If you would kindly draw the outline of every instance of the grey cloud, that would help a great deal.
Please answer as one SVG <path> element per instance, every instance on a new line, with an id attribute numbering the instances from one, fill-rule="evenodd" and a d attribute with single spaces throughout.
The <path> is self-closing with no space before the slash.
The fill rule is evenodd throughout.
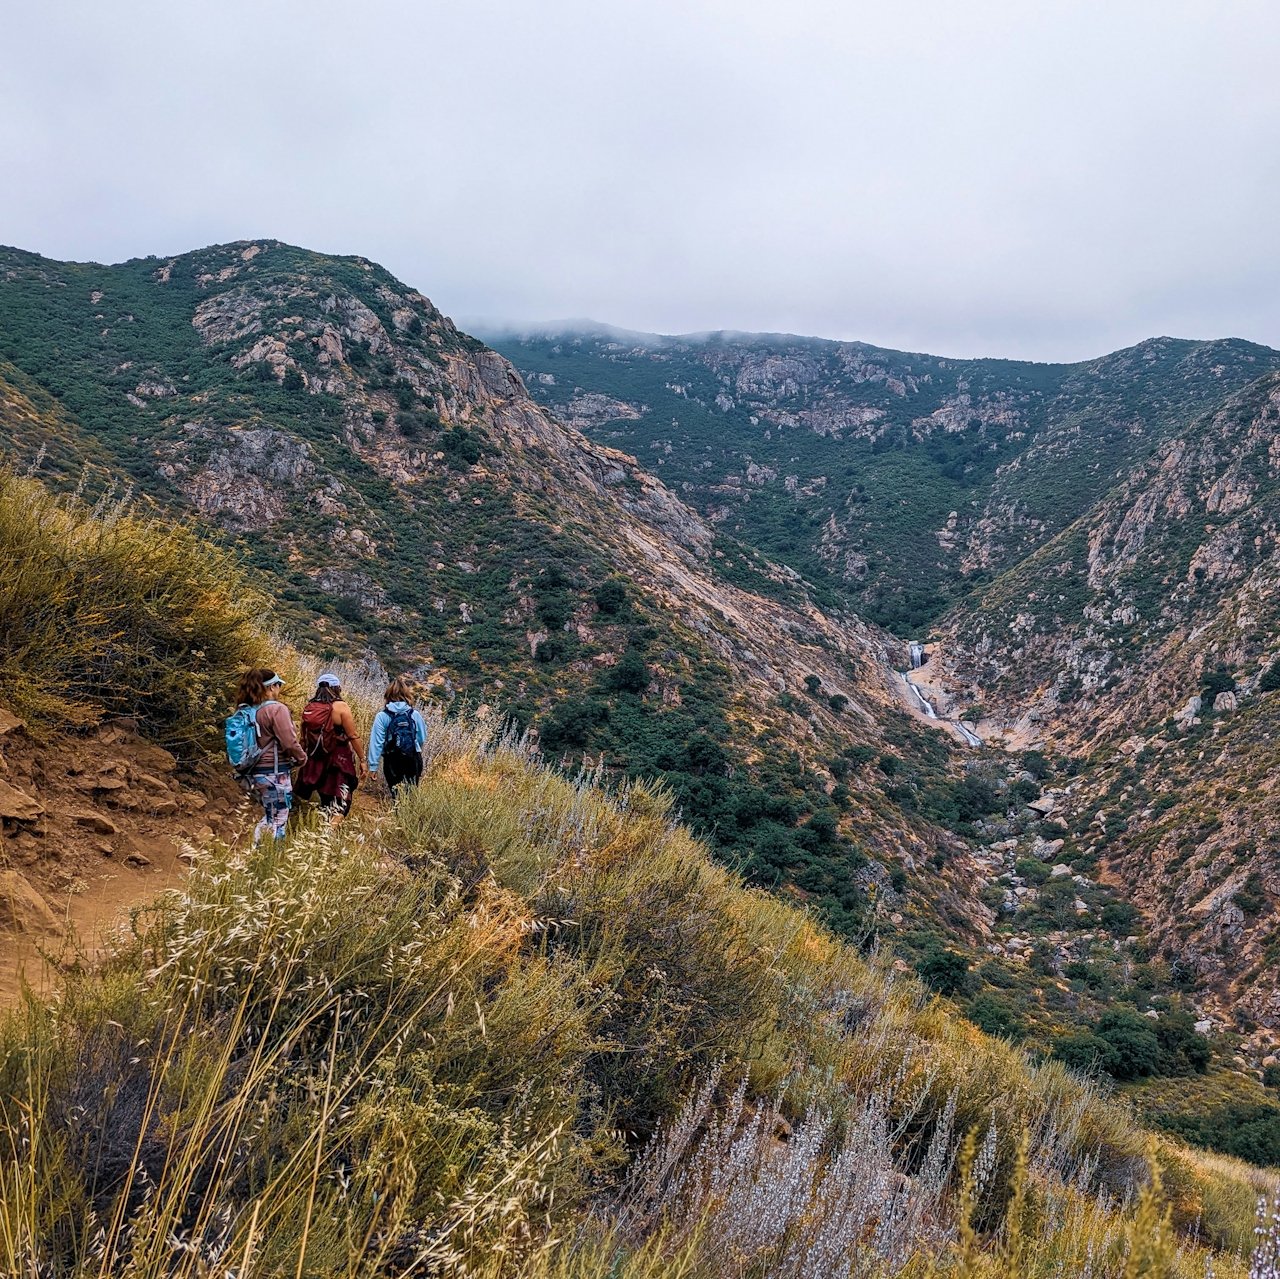
<path id="1" fill-rule="evenodd" d="M 32 5 L 0 0 L 5 39 L 0 48 L 0 239 L 55 256 L 112 260 L 259 234 L 379 259 L 460 318 L 525 321 L 583 314 L 641 330 L 755 329 L 816 333 L 941 352 L 1073 359 L 1157 333 L 1243 336 L 1280 345 L 1280 240 L 1273 231 L 1279 186 L 1280 83 L 1269 64 L 1280 33 L 1280 9 L 1266 2 L 998 3 L 651 0 L 442 3 L 143 3 Z"/>

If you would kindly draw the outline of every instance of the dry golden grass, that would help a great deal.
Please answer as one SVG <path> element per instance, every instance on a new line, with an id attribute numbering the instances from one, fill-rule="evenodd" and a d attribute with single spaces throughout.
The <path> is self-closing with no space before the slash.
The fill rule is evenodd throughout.
<path id="1" fill-rule="evenodd" d="M 267 648 L 257 624 L 269 603 L 230 555 L 210 545 L 186 525 L 148 519 L 133 512 L 126 497 L 91 508 L 74 496 L 52 497 L 37 483 L 0 468 L 0 701 L 30 721 L 33 728 L 90 726 L 108 715 L 136 717 L 147 734 L 182 752 L 211 740 L 240 671 L 264 658 Z"/>

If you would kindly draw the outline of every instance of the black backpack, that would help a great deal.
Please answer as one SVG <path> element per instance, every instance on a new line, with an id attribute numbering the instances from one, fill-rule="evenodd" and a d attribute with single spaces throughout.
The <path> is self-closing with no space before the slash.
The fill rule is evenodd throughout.
<path id="1" fill-rule="evenodd" d="M 413 757 L 418 753 L 416 726 L 412 710 L 402 710 L 393 712 L 388 711 L 390 718 L 385 737 L 386 752 L 406 757 Z"/>

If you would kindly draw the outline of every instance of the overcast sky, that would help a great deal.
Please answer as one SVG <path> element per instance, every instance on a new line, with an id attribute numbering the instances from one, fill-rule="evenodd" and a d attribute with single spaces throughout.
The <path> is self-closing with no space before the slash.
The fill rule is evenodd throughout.
<path id="1" fill-rule="evenodd" d="M 1156 334 L 1247 337 L 1280 347 L 1280 6 L 1273 0 L 879 0 L 453 0 L 157 2 L 0 0 L 0 240 L 56 257 L 113 261 L 259 236 L 378 259 L 464 323 L 587 318 L 663 333 L 726 328 L 809 333 L 953 355 L 1083 358 Z"/>

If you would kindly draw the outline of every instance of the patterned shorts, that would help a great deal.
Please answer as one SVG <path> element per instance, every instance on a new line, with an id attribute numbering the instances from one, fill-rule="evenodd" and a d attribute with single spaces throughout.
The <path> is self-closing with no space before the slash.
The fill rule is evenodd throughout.
<path id="1" fill-rule="evenodd" d="M 283 838 L 292 802 L 292 778 L 289 772 L 270 774 L 254 774 L 251 779 L 251 786 L 254 796 L 263 807 L 264 816 L 255 830 L 255 842 L 269 831 L 275 839 Z"/>

